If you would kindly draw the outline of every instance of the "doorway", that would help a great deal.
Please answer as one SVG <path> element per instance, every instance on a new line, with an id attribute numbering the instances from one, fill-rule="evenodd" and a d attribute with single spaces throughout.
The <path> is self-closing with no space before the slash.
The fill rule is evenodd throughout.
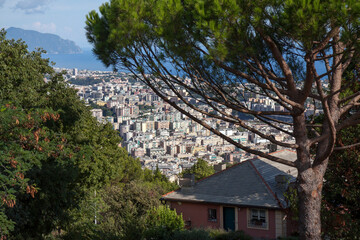
<path id="1" fill-rule="evenodd" d="M 223 207 L 223 225 L 225 230 L 228 231 L 235 231 L 235 208 L 231 207 Z"/>

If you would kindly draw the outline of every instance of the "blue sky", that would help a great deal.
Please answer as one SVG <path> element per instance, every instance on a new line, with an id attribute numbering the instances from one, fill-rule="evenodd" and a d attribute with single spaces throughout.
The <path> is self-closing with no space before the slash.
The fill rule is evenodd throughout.
<path id="1" fill-rule="evenodd" d="M 85 26 L 86 14 L 92 10 L 98 10 L 99 6 L 108 0 L 0 0 L 0 28 L 16 27 L 30 30 L 34 30 L 45 33 L 51 33 L 59 35 L 60 37 L 74 41 L 77 45 L 83 48 L 90 48 L 91 46 L 87 42 L 84 28 Z"/>

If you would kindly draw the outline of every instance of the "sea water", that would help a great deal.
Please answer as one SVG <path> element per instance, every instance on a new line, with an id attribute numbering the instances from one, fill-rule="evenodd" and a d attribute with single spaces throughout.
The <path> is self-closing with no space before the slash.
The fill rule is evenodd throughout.
<path id="1" fill-rule="evenodd" d="M 44 54 L 42 58 L 48 58 L 55 63 L 55 67 L 62 68 L 66 68 L 71 69 L 76 68 L 80 70 L 105 71 L 111 71 L 114 69 L 110 66 L 108 69 L 100 60 L 98 60 L 95 55 L 91 49 L 83 49 L 83 53 L 79 54 Z M 317 61 L 315 65 L 319 75 L 323 74 L 326 70 L 323 64 L 322 64 Z M 165 64 L 172 74 L 176 74 L 175 68 L 169 64 Z M 305 71 L 305 64 L 304 69 Z"/>
<path id="2" fill-rule="evenodd" d="M 76 68 L 80 70 L 84 70 L 103 71 L 112 71 L 112 67 L 106 68 L 104 65 L 101 61 L 97 59 L 95 55 L 92 51 L 91 49 L 86 49 L 82 51 L 84 52 L 83 53 L 77 54 L 45 54 L 41 56 L 44 58 L 49 58 L 50 60 L 51 61 L 55 63 L 54 67 L 71 69 Z"/>

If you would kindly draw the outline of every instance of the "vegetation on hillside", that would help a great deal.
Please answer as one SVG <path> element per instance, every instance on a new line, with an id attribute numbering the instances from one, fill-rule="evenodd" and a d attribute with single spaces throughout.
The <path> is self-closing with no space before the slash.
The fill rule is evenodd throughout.
<path id="1" fill-rule="evenodd" d="M 103 82 L 103 80 L 101 79 L 99 79 L 91 77 L 82 77 L 80 78 L 78 77 L 74 79 L 73 78 L 69 80 L 69 83 L 76 85 L 86 86 L 98 84 Z"/>
<path id="2" fill-rule="evenodd" d="M 116 112 L 115 114 L 112 110 L 105 106 L 101 106 L 95 103 L 91 102 L 90 103 L 90 107 L 93 109 L 101 109 L 103 112 L 103 116 L 109 116 L 116 117 Z"/>
<path id="3" fill-rule="evenodd" d="M 99 233 L 100 229 L 105 234 L 123 236 L 128 230 L 111 225 L 113 215 L 129 221 L 138 222 L 138 217 L 152 208 L 158 205 L 160 195 L 174 188 L 173 184 L 160 174 L 142 170 L 140 162 L 129 156 L 125 149 L 118 147 L 120 140 L 118 133 L 112 129 L 111 125 L 99 123 L 91 115 L 90 110 L 77 96 L 75 90 L 68 87 L 60 74 L 56 74 L 47 60 L 41 57 L 42 52 L 29 52 L 23 42 L 5 39 L 5 30 L 0 32 L 0 100 L 0 161 L 1 165 L 0 192 L 0 237 L 14 239 L 43 239 L 50 235 L 70 236 L 86 225 L 92 234 Z M 128 214 L 116 216 L 116 211 L 123 212 L 120 205 L 125 207 Z M 138 205 L 134 200 L 139 198 L 144 202 L 143 206 Z M 94 224 L 94 214 L 99 218 L 98 224 Z M 130 199 L 117 198 L 128 195 Z"/>
<path id="4" fill-rule="evenodd" d="M 190 168 L 189 169 L 185 169 L 181 174 L 181 175 L 188 174 L 193 174 L 195 175 L 195 179 L 196 181 L 209 176 L 215 173 L 214 168 L 214 167 L 208 164 L 208 162 L 200 158 L 198 158 L 196 163 Z"/>
<path id="5" fill-rule="evenodd" d="M 177 187 L 158 171 L 142 170 L 139 161 L 129 156 L 125 149 L 118 147 L 120 140 L 118 133 L 112 129 L 111 125 L 99 123 L 91 115 L 90 110 L 76 95 L 75 91 L 67 86 L 61 75 L 55 73 L 47 60 L 41 57 L 41 52 L 29 52 L 23 42 L 5 39 L 5 31 L 1 31 L 0 36 L 0 110 L 0 200 L 0 239 L 60 239 L 102 239 L 157 239 L 161 236 L 170 236 L 166 239 L 193 239 L 197 232 L 184 232 L 183 218 L 168 208 L 160 205 L 160 195 Z"/>
<path id="6" fill-rule="evenodd" d="M 341 150 L 334 153 L 330 157 L 333 161 L 330 162 L 325 176 L 323 200 L 323 214 L 322 212 L 323 225 L 325 236 L 329 236 L 333 239 L 357 239 L 360 235 L 360 205 L 359 201 L 360 197 L 360 191 L 359 187 L 360 181 L 360 146 L 354 146 L 353 148 Z M 337 139 L 337 146 L 339 147 L 356 143 L 360 141 L 360 125 L 341 132 Z"/>

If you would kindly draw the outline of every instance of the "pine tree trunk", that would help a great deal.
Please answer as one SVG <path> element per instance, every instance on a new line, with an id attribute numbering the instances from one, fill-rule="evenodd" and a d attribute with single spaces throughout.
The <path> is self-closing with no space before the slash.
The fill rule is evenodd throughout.
<path id="1" fill-rule="evenodd" d="M 296 141 L 299 146 L 297 151 L 298 187 L 297 185 L 299 201 L 299 229 L 300 239 L 305 240 L 321 240 L 321 198 L 322 194 L 323 178 L 327 166 L 328 158 L 319 165 L 313 166 L 309 147 L 307 143 L 308 139 L 305 123 L 305 117 L 303 113 L 298 116 L 294 117 L 294 132 Z M 320 147 L 322 148 L 326 148 L 325 144 Z"/>
<path id="2" fill-rule="evenodd" d="M 321 201 L 323 178 L 321 173 L 314 172 L 312 168 L 310 168 L 299 174 L 299 184 L 298 188 L 299 200 L 299 227 L 300 239 L 307 240 L 321 240 Z"/>

